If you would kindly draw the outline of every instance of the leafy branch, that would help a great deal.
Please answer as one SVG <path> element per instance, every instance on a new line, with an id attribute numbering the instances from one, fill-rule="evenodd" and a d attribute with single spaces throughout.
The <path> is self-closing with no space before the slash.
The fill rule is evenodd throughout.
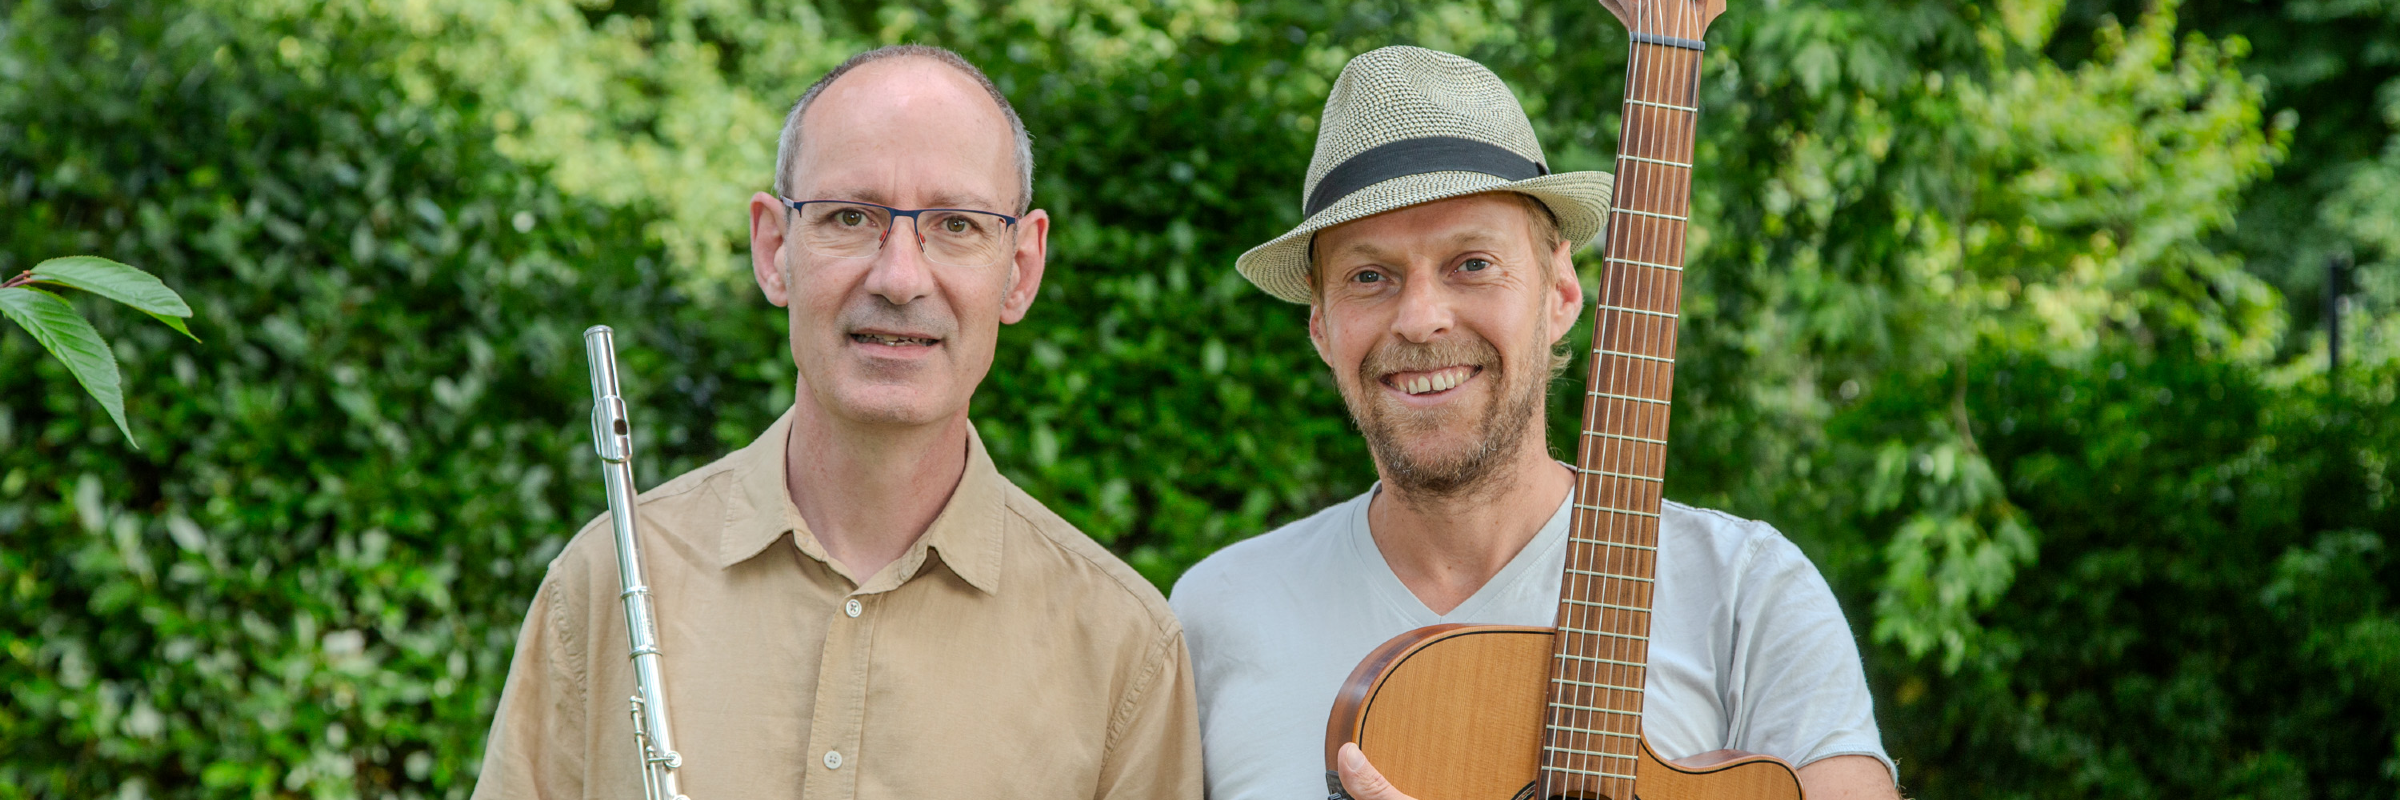
<path id="1" fill-rule="evenodd" d="M 29 331 L 46 350 L 65 364 L 84 389 L 107 410 L 120 431 L 139 449 L 124 415 L 121 376 L 112 351 L 94 328 L 66 300 L 46 287 L 78 288 L 133 307 L 199 342 L 183 322 L 193 312 L 181 297 L 151 274 L 126 264 L 94 256 L 71 256 L 47 260 L 16 276 L 0 282 L 0 313 Z"/>

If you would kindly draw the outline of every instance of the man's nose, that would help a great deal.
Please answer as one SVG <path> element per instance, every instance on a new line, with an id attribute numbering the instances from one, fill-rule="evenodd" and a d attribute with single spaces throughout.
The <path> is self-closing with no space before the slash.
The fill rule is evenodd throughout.
<path id="1" fill-rule="evenodd" d="M 901 218 L 896 216 L 872 264 L 865 287 L 868 292 L 881 296 L 894 305 L 903 305 L 931 294 L 935 288 L 930 266 L 925 258 L 922 239 L 917 230 L 915 218 L 908 217 L 909 231 L 900 231 Z"/>
<path id="2" fill-rule="evenodd" d="M 1455 325 L 1455 315 L 1451 306 L 1449 294 L 1437 281 L 1412 281 L 1402 289 L 1397 313 L 1392 326 L 1393 332 L 1407 341 L 1421 343 L 1428 342 L 1450 330 Z"/>

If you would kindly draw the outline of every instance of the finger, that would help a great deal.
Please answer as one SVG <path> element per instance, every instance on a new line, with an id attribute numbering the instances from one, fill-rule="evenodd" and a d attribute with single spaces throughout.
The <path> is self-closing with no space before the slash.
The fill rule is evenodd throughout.
<path id="1" fill-rule="evenodd" d="M 1338 754 L 1339 768 L 1344 789 L 1356 800 L 1414 800 L 1398 790 L 1373 767 L 1355 743 L 1345 743 Z"/>

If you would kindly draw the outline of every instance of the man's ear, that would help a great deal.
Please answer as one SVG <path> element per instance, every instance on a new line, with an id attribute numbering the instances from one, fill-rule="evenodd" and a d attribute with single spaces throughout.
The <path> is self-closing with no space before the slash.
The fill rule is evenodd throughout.
<path id="1" fill-rule="evenodd" d="M 786 306 L 789 301 L 786 283 L 788 279 L 782 268 L 783 258 L 782 250 L 786 243 L 782 223 L 784 206 L 778 198 L 766 192 L 755 193 L 750 203 L 750 244 L 754 278 L 769 302 L 778 307 Z"/>
<path id="2" fill-rule="evenodd" d="M 1573 243 L 1561 240 L 1550 256 L 1552 262 L 1549 310 L 1553 345 L 1569 333 L 1581 313 L 1584 303 L 1583 289 L 1572 259 Z"/>
<path id="3" fill-rule="evenodd" d="M 1329 367 L 1335 366 L 1328 352 L 1322 303 L 1312 302 L 1310 306 L 1308 326 L 1310 340 L 1322 362 Z"/>
<path id="4" fill-rule="evenodd" d="M 1046 244 L 1049 219 L 1045 210 L 1035 209 L 1020 217 L 1016 225 L 1017 246 L 1012 256 L 1009 268 L 1012 273 L 1004 291 L 1001 321 L 1005 324 L 1015 324 L 1024 318 L 1037 297 L 1046 267 Z"/>

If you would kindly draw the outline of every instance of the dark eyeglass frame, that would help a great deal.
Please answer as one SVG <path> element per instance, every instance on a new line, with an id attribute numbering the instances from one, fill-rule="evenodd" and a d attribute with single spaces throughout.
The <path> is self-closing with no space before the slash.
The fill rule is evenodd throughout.
<path id="1" fill-rule="evenodd" d="M 957 208 L 940 208 L 902 209 L 870 202 L 854 200 L 819 199 L 798 201 L 785 197 L 777 196 L 781 202 L 796 213 L 805 215 L 804 206 L 811 204 L 835 204 L 872 207 L 884 210 L 895 220 L 905 217 L 911 219 L 911 225 L 921 249 L 925 246 L 925 236 L 919 215 L 928 212 L 961 212 L 988 215 L 1003 220 L 1003 233 L 1012 236 L 1020 217 L 979 209 Z M 887 244 L 890 233 L 898 228 L 896 223 L 886 228 L 878 239 L 878 251 Z M 832 258 L 869 258 L 875 255 L 871 253 L 865 256 L 824 256 Z M 954 265 L 959 266 L 989 266 L 983 265 Z"/>

